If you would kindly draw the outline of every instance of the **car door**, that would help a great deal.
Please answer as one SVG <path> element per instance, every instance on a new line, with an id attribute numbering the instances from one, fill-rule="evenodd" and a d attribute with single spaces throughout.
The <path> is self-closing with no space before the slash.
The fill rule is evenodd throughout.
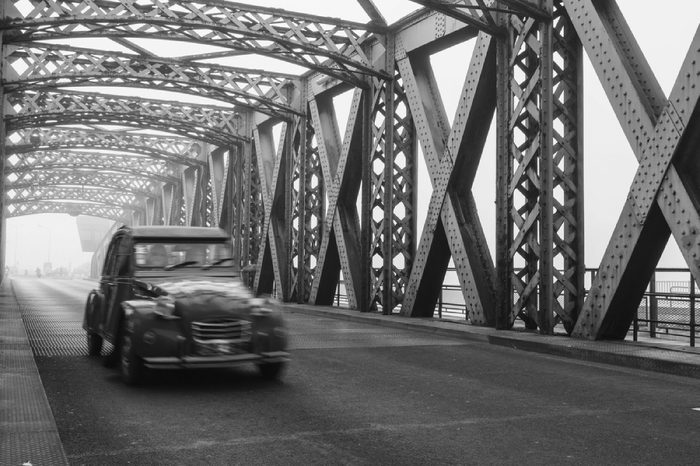
<path id="1" fill-rule="evenodd" d="M 113 237 L 108 247 L 101 275 L 99 287 L 101 296 L 100 303 L 99 314 L 96 318 L 94 323 L 97 324 L 97 328 L 100 334 L 104 337 L 106 328 L 107 317 L 110 311 L 114 289 L 116 282 L 115 269 L 116 257 L 116 250 L 121 234 Z"/>
<path id="2" fill-rule="evenodd" d="M 133 298 L 133 268 L 131 263 L 132 257 L 131 237 L 125 233 L 118 238 L 113 251 L 113 256 L 114 260 L 110 264 L 111 267 L 110 294 L 108 298 L 108 310 L 105 316 L 104 334 L 108 341 L 115 341 L 121 321 L 121 302 Z"/>

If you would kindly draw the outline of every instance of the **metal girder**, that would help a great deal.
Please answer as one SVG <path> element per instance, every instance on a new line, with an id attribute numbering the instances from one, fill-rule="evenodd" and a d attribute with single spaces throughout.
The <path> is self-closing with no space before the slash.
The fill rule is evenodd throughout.
<path id="1" fill-rule="evenodd" d="M 388 25 L 385 19 L 379 10 L 374 4 L 372 0 L 357 0 L 358 4 L 360 5 L 370 18 L 372 23 L 384 26 Z"/>
<path id="2" fill-rule="evenodd" d="M 30 172 L 34 170 L 100 170 L 110 172 L 116 172 L 129 173 L 138 177 L 144 177 L 163 182 L 174 182 L 178 180 L 180 170 L 161 160 L 154 160 L 147 157 L 116 153 L 78 152 L 73 151 L 62 150 L 58 151 L 38 151 L 20 156 L 13 154 L 7 157 L 6 175 Z"/>
<path id="3" fill-rule="evenodd" d="M 398 62 L 405 84 L 411 110 L 426 159 L 433 190 L 426 220 L 403 303 L 402 314 L 412 316 L 432 316 L 435 308 L 451 256 L 454 261 L 465 301 L 468 318 L 477 325 L 495 325 L 495 271 L 476 209 L 471 189 L 496 104 L 496 87 L 495 38 L 481 34 L 475 46 L 473 58 L 465 81 L 455 119 L 451 129 L 437 89 L 437 85 L 427 56 L 410 58 L 402 55 L 398 46 Z"/>
<path id="4" fill-rule="evenodd" d="M 405 292 L 415 257 L 415 233 L 416 229 L 415 200 L 416 191 L 415 128 L 403 79 L 395 63 L 395 47 L 393 39 L 387 42 L 386 69 L 394 69 L 394 78 L 391 82 L 375 80 L 372 87 L 372 102 L 370 112 L 370 160 L 363 181 L 363 202 L 369 206 L 363 209 L 366 240 L 369 244 L 362 249 L 369 252 L 369 292 L 370 308 L 381 305 L 382 313 L 389 315 L 404 302 Z"/>
<path id="5" fill-rule="evenodd" d="M 132 217 L 135 211 L 126 209 L 119 207 L 106 206 L 84 203 L 68 203 L 45 201 L 38 201 L 24 204 L 8 206 L 6 213 L 7 218 L 47 213 L 77 214 L 105 218 L 125 223 L 131 223 Z"/>
<path id="6" fill-rule="evenodd" d="M 365 97 L 362 89 L 355 89 L 350 109 L 345 135 L 341 140 L 332 99 L 326 95 L 313 97 L 310 102 L 311 115 L 317 139 L 324 180 L 327 191 L 327 208 L 321 245 L 318 258 L 317 269 L 309 299 L 316 304 L 331 304 L 339 279 L 339 275 L 342 270 L 347 299 L 350 307 L 365 309 L 368 305 L 362 293 L 362 280 L 361 274 L 362 261 L 368 260 L 360 252 L 360 225 L 357 209 L 358 194 L 362 178 L 363 127 L 366 122 L 362 110 L 362 101 Z"/>
<path id="7" fill-rule="evenodd" d="M 310 290 L 310 284 L 307 273 L 308 260 L 305 254 L 304 244 L 306 240 L 307 226 L 305 220 L 307 213 L 307 205 L 303 200 L 306 195 L 306 190 L 311 187 L 305 183 L 307 165 L 305 161 L 307 144 L 307 122 L 305 117 L 295 117 L 290 124 L 289 137 L 290 144 L 289 151 L 288 174 L 289 178 L 289 195 L 285 200 L 288 205 L 284 208 L 290 213 L 289 230 L 290 247 L 289 252 L 289 279 L 290 301 L 305 302 Z"/>
<path id="8" fill-rule="evenodd" d="M 47 89 L 70 86 L 112 86 L 153 88 L 190 94 L 221 101 L 277 116 L 299 112 L 298 102 L 292 102 L 298 78 L 290 75 L 257 70 L 230 67 L 187 61 L 159 59 L 113 52 L 38 43 L 7 44 L 3 49 L 3 80 L 6 92 Z"/>
<path id="9" fill-rule="evenodd" d="M 491 0 L 410 0 L 431 9 L 445 14 L 487 33 L 496 35 L 501 33 L 501 29 L 497 25 L 490 6 L 494 2 Z"/>
<path id="10" fill-rule="evenodd" d="M 137 177 L 129 173 L 110 173 L 93 170 L 75 171 L 70 169 L 62 170 L 51 169 L 53 170 L 35 170 L 18 173 L 5 174 L 5 185 L 7 191 L 13 190 L 31 189 L 42 186 L 100 186 L 150 197 L 155 191 L 155 187 L 160 183 L 148 177 Z"/>
<path id="11" fill-rule="evenodd" d="M 43 201 L 59 201 L 63 202 L 67 201 L 72 202 L 80 201 L 87 204 L 92 203 L 92 204 L 130 209 L 140 208 L 142 204 L 142 196 L 120 190 L 101 187 L 99 186 L 83 186 L 79 187 L 69 186 L 60 186 L 42 185 L 34 187 L 32 190 L 18 190 L 10 189 L 7 194 L 7 205 L 13 205 Z"/>
<path id="12" fill-rule="evenodd" d="M 497 24 L 496 12 L 501 12 L 530 17 L 542 20 L 551 19 L 551 13 L 544 8 L 542 0 L 410 0 L 433 10 L 438 11 L 477 28 L 482 31 L 494 35 L 503 35 L 506 31 Z"/>
<path id="13" fill-rule="evenodd" d="M 176 200 L 175 202 L 177 188 L 175 184 L 162 184 L 160 193 L 162 201 L 163 225 L 175 225 L 175 208 Z"/>
<path id="14" fill-rule="evenodd" d="M 698 60 L 700 53 L 700 35 L 696 33 L 669 100 L 665 97 L 617 6 L 581 0 L 564 0 L 574 24 L 635 155 L 640 163 L 621 214 L 572 335 L 589 339 L 624 338 L 653 271 L 672 233 L 694 277 L 700 277 L 700 213 L 695 202 L 698 194 L 697 178 L 678 170 L 696 156 L 692 153 L 697 147 L 698 121 L 694 116 L 698 107 Z"/>
<path id="15" fill-rule="evenodd" d="M 258 268 L 253 290 L 257 293 L 272 293 L 274 283 L 279 297 L 287 302 L 291 295 L 289 287 L 289 236 L 287 212 L 287 201 L 290 189 L 287 173 L 288 163 L 288 124 L 283 122 L 277 146 L 274 139 L 272 122 L 259 126 L 254 132 L 258 172 L 261 182 L 261 189 L 264 213 L 257 264 Z"/>
<path id="16" fill-rule="evenodd" d="M 7 133 L 21 128 L 73 124 L 112 124 L 136 127 L 140 129 L 149 128 L 179 134 L 183 136 L 223 146 L 227 146 L 246 139 L 240 132 L 240 116 L 231 109 L 201 105 L 168 102 L 155 100 L 90 93 L 40 91 L 40 92 L 27 91 L 22 93 L 12 93 L 5 96 L 10 110 L 4 115 Z"/>
<path id="17" fill-rule="evenodd" d="M 583 254 L 582 171 L 580 165 L 582 135 L 579 130 L 582 122 L 581 73 L 580 45 L 560 0 L 543 2 L 552 20 L 540 21 L 514 15 L 502 15 L 501 20 L 507 25 L 508 35 L 499 47 L 499 68 L 509 70 L 499 74 L 497 216 L 497 261 L 498 279 L 501 290 L 499 306 L 499 326 L 508 329 L 519 316 L 530 329 L 539 327 L 541 333 L 552 333 L 555 325 L 561 321 L 571 333 L 583 299 Z"/>
<path id="18" fill-rule="evenodd" d="M 143 1 L 122 0 L 111 2 L 40 0 L 31 0 L 32 10 L 25 16 L 13 8 L 8 8 L 6 22 L 0 26 L 8 43 L 23 41 L 70 37 L 147 37 L 200 42 L 250 53 L 266 55 L 294 63 L 355 84 L 361 84 L 363 74 L 380 75 L 370 64 L 362 48 L 367 40 L 384 31 L 381 27 L 362 24 L 270 8 L 216 0 L 190 1 L 147 0 Z"/>
<path id="19" fill-rule="evenodd" d="M 112 131 L 63 127 L 37 128 L 19 129 L 13 132 L 6 140 L 6 152 L 8 156 L 15 154 L 24 154 L 36 151 L 49 151 L 61 149 L 81 149 L 104 150 L 142 154 L 151 158 L 185 166 L 198 166 L 204 164 L 200 159 L 202 143 L 191 139 L 169 136 L 156 136 L 125 131 Z"/>
<path id="20" fill-rule="evenodd" d="M 212 207 L 211 221 L 214 226 L 222 226 L 224 222 L 224 205 L 226 194 L 226 188 L 228 183 L 230 156 L 228 152 L 222 149 L 218 149 L 213 151 L 209 154 L 208 161 L 209 183 L 211 187 L 212 197 L 211 201 Z"/>
<path id="21" fill-rule="evenodd" d="M 291 178 L 292 194 L 292 218 L 291 222 L 292 234 L 291 276 L 290 283 L 293 295 L 289 299 L 296 298 L 298 302 L 308 302 L 316 273 L 323 228 L 326 198 L 325 188 L 317 139 L 311 118 L 300 118 L 292 122 L 292 144 L 291 151 L 293 162 Z"/>

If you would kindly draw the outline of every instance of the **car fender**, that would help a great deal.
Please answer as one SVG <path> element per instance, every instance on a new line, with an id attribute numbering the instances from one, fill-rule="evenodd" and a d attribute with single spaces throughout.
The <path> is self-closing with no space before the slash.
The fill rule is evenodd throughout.
<path id="1" fill-rule="evenodd" d="M 256 333 L 253 344 L 257 352 L 276 351 L 284 351 L 287 347 L 287 331 L 281 311 L 275 307 L 269 314 L 257 318 L 255 323 Z"/>
<path id="2" fill-rule="evenodd" d="M 131 334 L 135 353 L 141 355 L 146 356 L 169 355 L 179 354 L 178 347 L 181 333 L 178 326 L 179 318 L 173 320 L 160 318 L 155 311 L 157 306 L 156 302 L 152 300 L 130 300 L 122 302 L 122 310 L 123 328 Z"/>

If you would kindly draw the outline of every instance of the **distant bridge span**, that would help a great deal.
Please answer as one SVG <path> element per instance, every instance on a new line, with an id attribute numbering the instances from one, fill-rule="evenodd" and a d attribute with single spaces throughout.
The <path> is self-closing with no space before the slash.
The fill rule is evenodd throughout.
<path id="1" fill-rule="evenodd" d="M 218 0 L 184 1 L 109 1 L 9 0 L 0 6 L 2 55 L 4 218 L 42 212 L 94 215 L 129 224 L 178 224 L 219 226 L 232 233 L 242 266 L 254 265 L 256 293 L 276 293 L 282 300 L 331 305 L 341 275 L 351 308 L 410 316 L 432 316 L 451 259 L 455 267 L 470 323 L 509 329 L 517 319 L 547 335 L 560 323 L 570 335 L 587 339 L 624 338 L 646 287 L 670 237 L 674 238 L 693 276 L 700 277 L 700 166 L 694 159 L 699 150 L 700 34 L 694 36 L 670 96 L 666 96 L 614 0 L 413 0 L 414 12 L 389 25 L 376 1 L 356 0 L 368 20 L 360 22 Z M 583 99 L 583 54 L 590 60 L 639 166 L 589 292 L 584 285 Z M 496 251 L 490 252 L 472 189 L 493 118 L 496 122 Z M 474 44 L 454 120 L 448 118 L 429 56 L 464 41 Z M 231 65 L 251 54 L 275 58 L 303 70 L 299 74 Z M 432 192 L 423 229 L 417 230 L 417 193 Z M 146 38 L 173 41 L 166 59 Z M 418 182 L 419 154 L 424 158 L 429 181 Z M 334 97 L 351 94 L 348 110 L 338 108 Z M 87 38 L 106 47 L 98 49 L 73 44 Z M 181 98 L 164 97 L 153 90 L 168 90 Z M 348 125 L 339 129 L 339 111 Z M 201 47 L 194 54 L 185 44 Z"/>

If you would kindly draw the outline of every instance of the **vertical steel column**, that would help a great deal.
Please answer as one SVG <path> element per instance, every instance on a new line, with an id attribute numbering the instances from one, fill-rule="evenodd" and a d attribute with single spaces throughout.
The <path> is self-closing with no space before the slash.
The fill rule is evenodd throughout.
<path id="1" fill-rule="evenodd" d="M 200 169 L 197 167 L 188 167 L 183 170 L 181 179 L 182 187 L 182 197 L 185 208 L 185 226 L 192 226 L 200 224 L 197 220 L 195 207 L 197 198 L 197 186 L 200 180 Z"/>
<path id="2" fill-rule="evenodd" d="M 211 212 L 209 220 L 209 224 L 213 226 L 221 226 L 224 214 L 224 203 L 228 178 L 228 168 L 229 162 L 228 152 L 222 148 L 215 148 L 209 155 L 208 160 L 209 182 L 211 194 Z"/>
<path id="3" fill-rule="evenodd" d="M 321 161 L 316 133 L 312 123 L 312 119 L 307 116 L 306 121 L 306 139 L 304 165 L 304 178 L 302 178 L 304 186 L 304 196 L 302 200 L 304 204 L 303 229 L 304 229 L 303 244 L 304 289 L 303 302 L 308 302 L 311 292 L 312 285 L 317 271 L 318 258 L 322 241 L 322 237 L 325 233 L 324 228 L 324 220 L 326 213 L 326 192 Z"/>
<path id="4" fill-rule="evenodd" d="M 394 144 L 395 116 L 395 95 L 394 90 L 396 75 L 393 71 L 391 80 L 381 82 L 384 101 L 384 144 L 382 150 L 384 158 L 383 196 L 384 212 L 382 237 L 384 241 L 382 249 L 382 253 L 384 258 L 381 278 L 383 290 L 382 297 L 382 314 L 391 315 L 396 305 L 394 291 L 396 284 L 394 278 L 394 244 L 395 240 L 394 233 L 394 167 L 395 163 Z M 386 37 L 385 66 L 387 70 L 396 70 L 395 55 L 395 35 L 391 34 Z M 370 122 L 375 120 L 371 117 Z"/>
<path id="5" fill-rule="evenodd" d="M 175 186 L 171 183 L 167 183 L 162 186 L 162 191 L 163 221 L 163 225 L 177 225 L 175 216 L 176 215 L 175 206 Z"/>
<path id="6" fill-rule="evenodd" d="M 553 90 L 553 116 L 555 124 L 552 129 L 554 138 L 553 152 L 554 200 L 553 235 L 554 311 L 568 333 L 572 331 L 583 304 L 585 292 L 584 224 L 583 117 L 583 55 L 581 42 L 561 0 L 555 0 L 553 4 Z"/>
<path id="7" fill-rule="evenodd" d="M 498 145 L 498 245 L 497 258 L 498 274 L 503 296 L 499 311 L 499 327 L 510 327 L 518 315 L 530 329 L 539 325 L 541 333 L 551 333 L 553 328 L 552 314 L 554 297 L 553 278 L 553 211 L 554 205 L 553 184 L 552 132 L 553 110 L 552 106 L 553 88 L 552 22 L 519 17 L 515 15 L 500 15 L 500 22 L 507 28 L 506 43 L 500 45 L 499 58 L 498 108 L 499 112 Z M 543 7 L 552 12 L 552 0 L 543 0 Z"/>
<path id="8" fill-rule="evenodd" d="M 236 264 L 242 265 L 242 256 L 241 252 L 243 239 L 242 230 L 242 214 L 244 206 L 244 199 L 242 195 L 242 185 L 241 181 L 242 173 L 242 153 L 240 144 L 232 146 L 229 150 L 229 159 L 225 201 L 224 202 L 224 213 L 226 220 L 223 227 L 232 234 L 234 247 L 234 257 L 236 257 Z"/>
<path id="9" fill-rule="evenodd" d="M 552 21 L 540 21 L 538 26 L 540 39 L 539 50 L 540 95 L 539 132 L 540 184 L 540 253 L 539 262 L 540 274 L 538 320 L 540 333 L 547 334 L 552 334 L 554 325 L 553 313 L 554 307 L 554 228 L 553 222 L 554 196 L 553 188 L 554 184 L 553 149 L 553 101 L 554 97 L 553 80 L 554 72 L 552 38 L 553 25 Z M 552 0 L 544 0 L 542 5 L 551 15 L 552 9 Z"/>
<path id="10" fill-rule="evenodd" d="M 0 109 L 0 159 L 2 162 L 0 165 L 0 283 L 5 277 L 5 261 L 7 238 L 7 227 L 6 186 L 6 178 L 5 174 L 6 156 L 6 135 L 4 118 L 5 112 L 5 102 L 4 87 L 0 82 L 0 102 L 3 106 Z M 5 1 L 0 6 L 0 18 L 5 19 Z M 0 59 L 0 76 L 4 76 L 4 71 L 5 61 Z M 4 43 L 3 33 L 0 33 L 0 50 L 2 50 Z"/>
<path id="11" fill-rule="evenodd" d="M 306 252 L 305 247 L 307 206 L 305 201 L 307 186 L 306 180 L 307 156 L 307 122 L 305 116 L 298 116 L 293 119 L 290 153 L 292 158 L 290 166 L 290 185 L 292 192 L 290 197 L 292 217 L 289 229 L 292 236 L 291 240 L 290 269 L 291 276 L 290 280 L 291 294 L 290 299 L 301 303 L 305 302 L 308 292 L 307 281 Z M 306 105 L 306 82 L 300 86 L 302 94 L 301 101 Z"/>

